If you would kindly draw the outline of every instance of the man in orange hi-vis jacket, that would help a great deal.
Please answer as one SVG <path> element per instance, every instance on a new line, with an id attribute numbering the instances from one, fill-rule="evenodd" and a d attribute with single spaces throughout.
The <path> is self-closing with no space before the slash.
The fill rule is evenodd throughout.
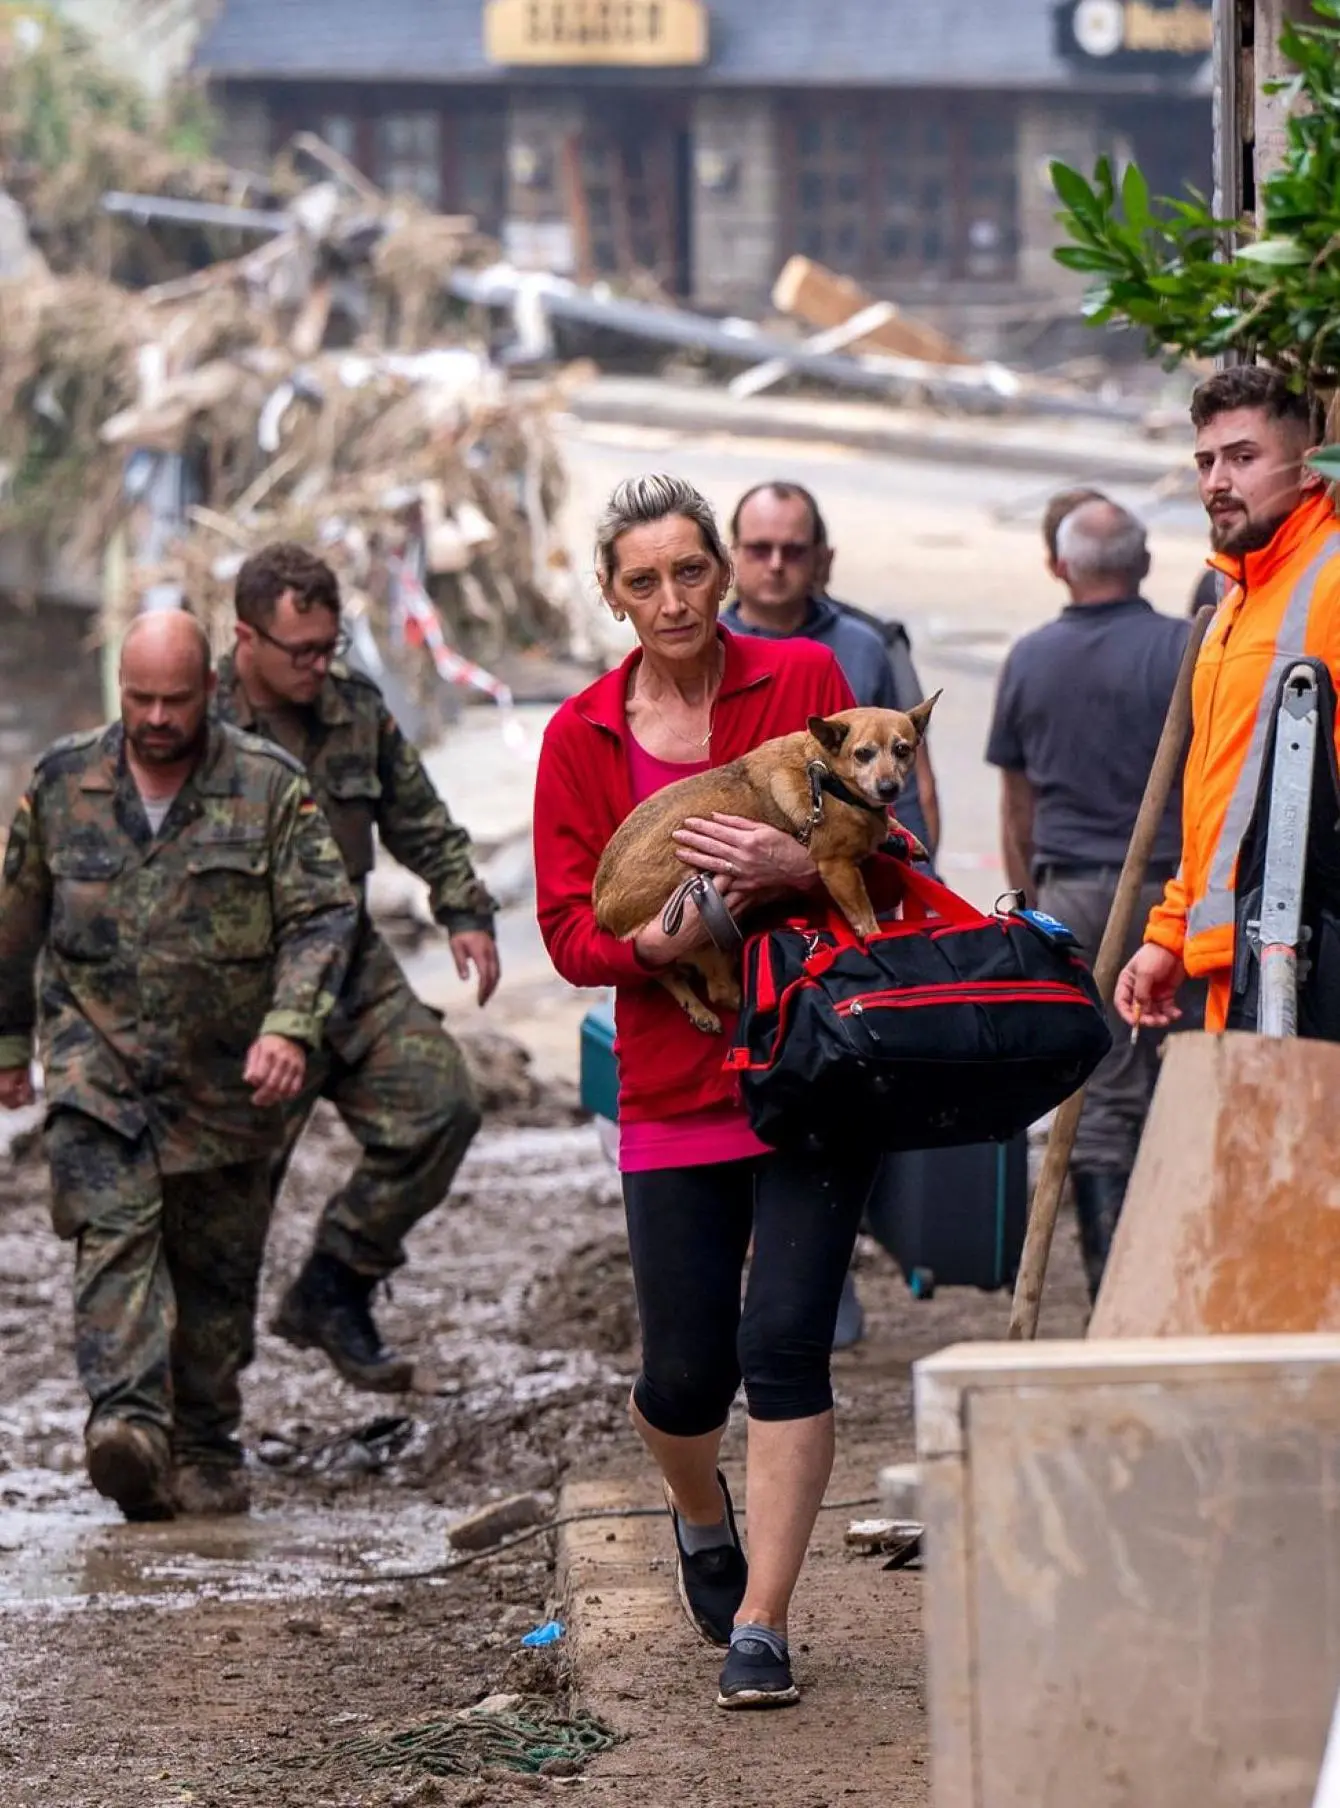
<path id="1" fill-rule="evenodd" d="M 1322 480 L 1304 461 L 1319 437 L 1315 404 L 1267 369 L 1243 366 L 1220 372 L 1199 385 L 1191 405 L 1200 493 L 1211 522 L 1212 564 L 1233 582 L 1208 630 L 1194 677 L 1192 740 L 1184 777 L 1182 866 L 1148 921 L 1144 945 L 1119 977 L 1115 1005 L 1126 1023 L 1164 1026 L 1178 1018 L 1176 994 L 1188 974 L 1209 979 L 1206 1030 L 1225 1028 L 1232 991 L 1238 854 L 1256 803 L 1264 754 L 1284 671 L 1301 656 L 1324 660 L 1340 689 L 1340 524 Z"/>

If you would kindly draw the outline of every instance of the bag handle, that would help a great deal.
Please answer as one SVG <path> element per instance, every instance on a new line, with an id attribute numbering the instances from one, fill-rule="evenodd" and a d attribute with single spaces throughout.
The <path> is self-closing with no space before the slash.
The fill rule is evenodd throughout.
<path id="1" fill-rule="evenodd" d="M 900 877 L 904 892 L 903 915 L 905 921 L 924 922 L 931 913 L 947 924 L 978 927 L 988 924 L 993 920 L 952 890 L 926 873 L 908 864 Z"/>
<path id="2" fill-rule="evenodd" d="M 903 922 L 914 925 L 924 924 L 933 916 L 945 926 L 974 927 L 989 926 L 994 919 L 985 915 L 968 901 L 908 863 L 901 872 Z M 864 945 L 836 906 L 830 904 L 822 924 L 823 930 L 834 938 L 834 952 Z M 819 926 L 812 922 L 807 927 L 814 928 Z"/>

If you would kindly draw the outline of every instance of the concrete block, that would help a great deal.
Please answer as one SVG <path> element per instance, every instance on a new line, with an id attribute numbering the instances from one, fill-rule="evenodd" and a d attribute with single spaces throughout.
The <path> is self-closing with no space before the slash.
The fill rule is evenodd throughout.
<path id="1" fill-rule="evenodd" d="M 934 1808 L 1311 1808 L 1340 1672 L 1340 1336 L 1268 1337 L 958 1346 L 916 1365 L 915 1382 L 927 1572 L 926 1623 Z"/>
<path id="2" fill-rule="evenodd" d="M 1090 1330 L 1090 1338 L 1340 1332 L 1340 1111 L 1340 1046 L 1239 1034 L 1216 1036 L 1185 1034 L 1170 1039 Z"/>

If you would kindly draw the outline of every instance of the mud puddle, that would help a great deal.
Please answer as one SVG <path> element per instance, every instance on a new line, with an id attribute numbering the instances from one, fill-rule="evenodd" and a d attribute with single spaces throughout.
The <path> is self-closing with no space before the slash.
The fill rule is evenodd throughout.
<path id="1" fill-rule="evenodd" d="M 574 1323 L 631 1327 L 628 1265 L 614 1254 L 619 1214 L 616 1179 L 590 1125 L 507 1125 L 486 1129 L 463 1169 L 451 1204 L 422 1225 L 411 1241 L 410 1262 L 376 1309 L 389 1337 L 416 1357 L 414 1391 L 385 1401 L 348 1389 L 317 1356 L 296 1353 L 267 1334 L 268 1311 L 305 1249 L 319 1205 L 346 1172 L 353 1150 L 336 1121 L 327 1114 L 305 1139 L 274 1228 L 263 1289 L 258 1358 L 245 1379 L 247 1464 L 257 1509 L 246 1519 L 129 1527 L 86 1486 L 81 1458 L 85 1404 L 74 1375 L 68 1304 L 68 1258 L 47 1227 L 45 1171 L 36 1159 L 5 1170 L 0 1185 L 0 1399 L 0 1611 L 52 1608 L 93 1600 L 183 1606 L 193 1598 L 260 1600 L 372 1585 L 446 1561 L 449 1523 L 491 1497 L 523 1487 L 548 1487 L 566 1471 L 571 1450 L 614 1424 L 621 1412 L 631 1358 L 628 1335 L 573 1337 Z M 607 1252 L 593 1272 L 593 1242 Z"/>
<path id="2" fill-rule="evenodd" d="M 202 1600 L 245 1602 L 301 1599 L 394 1584 L 398 1572 L 423 1570 L 444 1562 L 447 1552 L 442 1514 L 400 1504 L 392 1519 L 370 1507 L 361 1512 L 275 1507 L 241 1518 L 127 1526 L 116 1512 L 80 1490 L 60 1506 L 0 1509 L 0 1613 L 62 1610 L 97 1602 L 106 1608 L 141 1605 L 180 1609 Z"/>

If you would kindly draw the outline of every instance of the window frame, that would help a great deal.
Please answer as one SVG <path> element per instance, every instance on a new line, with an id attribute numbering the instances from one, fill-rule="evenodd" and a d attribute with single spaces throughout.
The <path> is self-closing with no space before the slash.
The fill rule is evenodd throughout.
<path id="1" fill-rule="evenodd" d="M 779 96 L 785 244 L 865 284 L 874 286 L 956 284 L 985 289 L 1018 281 L 1022 224 L 1018 174 L 1019 104 L 1014 97 L 976 92 L 883 90 L 877 93 L 807 90 Z M 909 119 L 921 125 L 939 117 L 949 133 L 943 166 L 949 204 L 940 216 L 947 228 L 948 241 L 943 259 L 933 264 L 919 254 L 907 260 L 893 260 L 885 250 L 890 229 L 892 191 L 884 175 L 887 154 L 881 140 L 891 123 Z M 826 233 L 815 238 L 808 218 L 814 211 L 802 205 L 802 189 L 815 157 L 804 147 L 803 134 L 812 123 L 827 132 L 854 122 L 859 141 L 851 161 L 863 178 L 863 193 L 846 205 L 856 226 L 855 255 L 838 247 Z M 974 260 L 987 257 L 971 245 L 973 217 L 971 185 L 981 172 L 1001 172 L 1003 153 L 975 156 L 970 143 L 973 127 L 984 120 L 1003 130 L 1009 142 L 1005 205 L 997 197 L 992 213 L 1003 216 L 1003 246 L 992 255 L 992 267 L 973 269 Z M 920 243 L 933 216 L 918 207 L 912 216 L 912 237 Z M 829 153 L 827 178 L 838 180 L 843 165 Z"/>

